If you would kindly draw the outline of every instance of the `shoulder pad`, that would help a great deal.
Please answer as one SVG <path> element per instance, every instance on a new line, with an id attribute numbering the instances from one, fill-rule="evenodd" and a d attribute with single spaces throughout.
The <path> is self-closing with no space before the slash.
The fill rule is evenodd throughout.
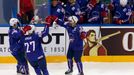
<path id="1" fill-rule="evenodd" d="M 19 32 L 18 31 L 14 29 L 12 30 L 12 34 Z"/>

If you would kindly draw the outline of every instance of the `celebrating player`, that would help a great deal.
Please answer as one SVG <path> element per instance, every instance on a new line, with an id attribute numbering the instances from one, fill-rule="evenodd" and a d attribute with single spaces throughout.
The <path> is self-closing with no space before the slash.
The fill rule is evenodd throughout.
<path id="1" fill-rule="evenodd" d="M 15 58 L 17 61 L 17 73 L 21 73 L 27 75 L 29 74 L 28 70 L 28 66 L 27 62 L 25 58 L 25 54 L 23 50 L 21 49 L 15 49 L 16 45 L 17 47 L 18 42 L 21 38 L 23 36 L 22 32 L 19 28 L 19 24 L 20 26 L 19 21 L 19 20 L 15 18 L 11 18 L 10 21 L 10 26 L 8 34 L 9 34 L 9 41 L 11 53 Z"/>
<path id="2" fill-rule="evenodd" d="M 76 62 L 79 73 L 78 75 L 84 75 L 83 70 L 83 66 L 81 60 L 83 49 L 83 39 L 81 39 L 85 36 L 84 35 L 80 35 L 84 32 L 80 29 L 82 29 L 78 24 L 77 26 L 78 18 L 75 16 L 70 16 L 68 20 L 70 21 L 66 22 L 63 22 L 63 21 L 59 19 L 56 21 L 58 25 L 59 24 L 61 26 L 63 26 L 68 31 L 69 39 L 70 41 L 68 50 L 67 54 L 68 66 L 68 70 L 64 73 L 67 74 L 71 74 L 73 71 L 73 57 L 75 61 Z"/>
<path id="3" fill-rule="evenodd" d="M 47 22 L 47 24 L 46 24 L 44 29 L 41 33 L 41 34 L 36 33 L 35 30 L 36 29 L 34 25 L 25 26 L 23 29 L 23 33 L 25 34 L 24 38 L 23 36 L 19 43 L 19 45 L 22 45 L 17 47 L 16 48 L 16 49 L 21 48 L 21 47 L 25 49 L 26 56 L 31 65 L 34 69 L 37 75 L 49 75 L 47 68 L 47 66 L 45 57 L 41 44 L 43 36 L 44 37 L 48 34 L 49 30 L 49 25 L 51 24 L 51 20 L 50 17 L 47 17 L 45 22 Z"/>

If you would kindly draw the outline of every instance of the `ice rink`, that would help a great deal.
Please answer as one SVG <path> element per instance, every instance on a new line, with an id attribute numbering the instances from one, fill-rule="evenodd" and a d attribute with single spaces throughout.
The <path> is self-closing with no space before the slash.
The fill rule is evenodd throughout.
<path id="1" fill-rule="evenodd" d="M 89 63 L 85 62 L 84 65 L 84 71 L 85 75 L 134 75 L 134 63 L 104 63 L 88 62 Z M 64 75 L 65 70 L 66 72 L 67 67 L 66 63 L 49 63 L 48 66 L 48 68 L 50 75 Z M 17 75 L 16 73 L 15 64 L 0 64 L 0 75 Z M 77 71 L 76 65 L 74 63 L 74 71 L 72 75 L 77 75 L 78 72 Z M 32 67 L 30 65 L 30 75 L 36 75 Z"/>

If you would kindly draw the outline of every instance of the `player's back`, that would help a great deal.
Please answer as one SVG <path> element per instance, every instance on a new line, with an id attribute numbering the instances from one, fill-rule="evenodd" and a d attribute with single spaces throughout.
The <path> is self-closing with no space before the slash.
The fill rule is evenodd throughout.
<path id="1" fill-rule="evenodd" d="M 44 56 L 43 50 L 41 44 L 41 39 L 37 33 L 34 33 L 30 35 L 24 37 L 23 40 L 24 44 L 23 42 L 24 46 L 24 50 L 25 48 L 26 50 L 25 49 L 26 55 L 29 61 L 35 61 L 39 59 Z"/>

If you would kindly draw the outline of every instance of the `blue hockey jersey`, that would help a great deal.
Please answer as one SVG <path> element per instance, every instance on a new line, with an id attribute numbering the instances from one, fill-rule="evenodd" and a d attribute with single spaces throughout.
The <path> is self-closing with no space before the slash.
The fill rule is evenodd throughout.
<path id="1" fill-rule="evenodd" d="M 66 17 L 73 16 L 78 16 L 76 17 L 80 18 L 80 15 L 81 13 L 79 4 L 76 2 L 75 4 L 71 4 L 68 2 L 65 6 L 65 15 Z"/>
<path id="2" fill-rule="evenodd" d="M 18 52 L 20 50 L 15 50 L 16 45 L 17 45 L 19 40 L 20 40 L 23 35 L 21 30 L 17 28 L 14 28 L 10 27 L 8 32 L 9 38 L 9 43 L 10 47 L 9 47 L 12 53 L 13 52 Z"/>
<path id="3" fill-rule="evenodd" d="M 105 5 L 100 2 L 98 3 L 94 6 L 95 7 L 91 9 L 93 10 L 88 9 L 90 10 L 87 10 L 87 15 L 88 23 L 95 24 L 102 24 L 103 22 L 103 18 L 104 18 L 101 14 L 104 10 L 107 14 L 108 10 Z"/>
<path id="4" fill-rule="evenodd" d="M 120 4 L 119 0 L 111 0 L 111 3 L 115 6 L 121 5 Z"/>
<path id="5" fill-rule="evenodd" d="M 80 9 L 83 13 L 84 12 L 86 11 L 88 0 L 77 0 L 78 5 L 79 3 Z"/>
<path id="6" fill-rule="evenodd" d="M 113 19 L 114 23 L 116 19 L 123 20 L 123 23 L 121 24 L 129 24 L 129 21 L 132 14 L 131 8 L 129 6 L 121 7 L 123 6 L 119 6 L 115 7 L 115 8 L 114 12 L 115 11 Z"/>
<path id="7" fill-rule="evenodd" d="M 40 35 L 38 33 L 34 33 L 30 35 L 27 35 L 23 36 L 19 42 L 18 47 L 16 47 L 16 49 L 20 48 L 24 48 L 25 50 L 26 56 L 29 61 L 36 61 L 44 57 L 45 56 L 43 50 L 41 43 L 42 43 L 42 38 L 48 34 L 49 30 L 50 29 L 46 27 L 42 32 Z"/>
<path id="8" fill-rule="evenodd" d="M 83 40 L 81 38 L 81 34 L 82 30 L 81 26 L 77 25 L 74 27 L 70 26 L 70 23 L 66 22 L 61 21 L 63 20 L 58 20 L 58 22 L 57 22 L 60 26 L 64 27 L 67 31 L 69 36 L 70 44 L 69 44 L 72 48 L 73 46 L 73 50 L 83 50 Z"/>

